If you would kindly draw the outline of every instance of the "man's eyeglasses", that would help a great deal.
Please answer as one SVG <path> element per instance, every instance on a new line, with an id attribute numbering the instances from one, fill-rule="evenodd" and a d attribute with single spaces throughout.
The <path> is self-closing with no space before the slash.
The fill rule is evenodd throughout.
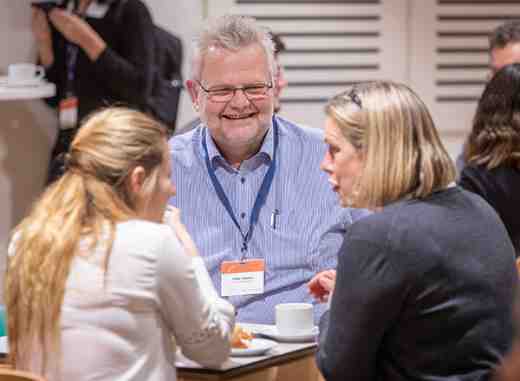
<path id="1" fill-rule="evenodd" d="M 200 87 L 207 95 L 209 100 L 214 102 L 221 103 L 229 102 L 234 96 L 237 90 L 242 90 L 247 98 L 250 100 L 258 100 L 265 99 L 269 90 L 273 88 L 273 83 L 264 83 L 251 85 L 247 85 L 242 87 L 227 88 L 207 89 L 198 81 L 196 81 Z"/>

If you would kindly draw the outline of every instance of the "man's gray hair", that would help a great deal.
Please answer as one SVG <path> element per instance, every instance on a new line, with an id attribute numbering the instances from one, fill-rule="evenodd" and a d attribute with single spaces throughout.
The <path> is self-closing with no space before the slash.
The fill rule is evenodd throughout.
<path id="1" fill-rule="evenodd" d="M 210 48 L 215 47 L 237 52 L 242 48 L 258 43 L 262 46 L 266 55 L 272 79 L 274 78 L 277 69 L 274 56 L 274 44 L 270 33 L 267 28 L 260 26 L 253 18 L 239 15 L 224 15 L 209 21 L 203 29 L 194 43 L 193 50 L 193 61 L 191 78 L 200 80 L 202 68 L 202 63 Z"/>
<path id="2" fill-rule="evenodd" d="M 508 43 L 516 43 L 520 42 L 520 20 L 512 20 L 500 25 L 490 33 L 489 37 L 489 41 L 490 51 L 496 48 L 503 49 Z"/>

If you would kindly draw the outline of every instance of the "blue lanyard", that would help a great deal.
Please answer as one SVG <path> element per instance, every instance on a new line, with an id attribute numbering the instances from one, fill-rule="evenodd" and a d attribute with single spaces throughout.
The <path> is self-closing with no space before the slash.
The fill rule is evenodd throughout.
<path id="1" fill-rule="evenodd" d="M 71 43 L 67 41 L 66 44 L 66 70 L 67 74 L 66 81 L 67 79 L 66 88 L 66 96 L 70 96 L 74 95 L 75 91 L 74 86 L 76 67 L 78 54 L 79 50 L 79 46 L 75 44 Z M 84 18 L 84 14 L 75 13 L 79 17 Z M 75 0 L 74 10 L 78 6 Z"/>
<path id="2" fill-rule="evenodd" d="M 76 69 L 77 59 L 79 48 L 77 45 L 71 43 L 67 43 L 66 50 L 66 61 L 67 81 L 66 88 L 67 96 L 74 95 L 74 89 L 75 73 Z"/>
<path id="3" fill-rule="evenodd" d="M 255 200 L 252 212 L 250 216 L 249 228 L 246 233 L 243 232 L 233 210 L 229 200 L 215 174 L 215 171 L 210 162 L 206 139 L 206 132 L 202 138 L 202 144 L 204 149 L 205 159 L 207 170 L 220 202 L 222 203 L 241 235 L 243 240 L 241 251 L 243 260 L 248 249 L 248 244 L 252 236 L 254 226 L 257 222 L 261 208 L 265 202 L 274 178 L 276 163 L 275 165 L 278 142 L 278 128 L 276 120 L 273 117 L 273 156 L 258 193 Z"/>

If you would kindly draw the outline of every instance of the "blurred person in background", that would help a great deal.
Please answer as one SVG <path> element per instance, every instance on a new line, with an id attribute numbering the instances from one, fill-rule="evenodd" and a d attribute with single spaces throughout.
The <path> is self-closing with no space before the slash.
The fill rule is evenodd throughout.
<path id="1" fill-rule="evenodd" d="M 489 36 L 489 68 L 488 81 L 492 78 L 494 74 L 500 70 L 505 66 L 514 63 L 520 63 L 520 20 L 512 20 L 500 25 L 491 32 Z M 464 154 L 463 151 L 457 158 L 456 163 L 457 169 L 460 173 L 465 165 Z"/>
<path id="2" fill-rule="evenodd" d="M 62 174 L 63 159 L 82 119 L 96 109 L 110 105 L 117 104 L 141 110 L 145 109 L 146 102 L 151 93 L 153 81 L 154 48 L 153 23 L 149 10 L 141 0 L 125 0 L 124 7 L 119 7 L 121 0 L 59 0 L 56 7 L 45 10 L 33 5 L 32 31 L 37 45 L 39 62 L 45 67 L 46 79 L 56 85 L 56 96 L 48 100 L 49 105 L 57 110 L 59 117 L 59 133 L 51 155 L 48 181 L 52 182 Z"/>
<path id="3" fill-rule="evenodd" d="M 516 256 L 520 257 L 520 219 L 517 214 L 520 209 L 520 64 L 510 64 L 498 71 L 487 85 L 479 101 L 472 129 L 465 144 L 464 157 L 466 164 L 460 175 L 459 184 L 466 189 L 480 195 L 496 210 L 508 231 L 511 240 L 516 250 Z"/>
<path id="4" fill-rule="evenodd" d="M 193 242 L 180 221 L 179 210 L 173 209 L 165 213 L 168 199 L 175 194 L 175 186 L 170 179 L 172 164 L 168 153 L 166 128 L 140 112 L 119 108 L 102 110 L 88 118 L 73 140 L 66 159 L 67 169 L 63 176 L 48 187 L 30 213 L 15 230 L 9 249 L 6 296 L 10 364 L 16 369 L 32 371 L 50 380 L 158 380 L 167 381 L 176 379 L 174 340 L 181 347 L 184 355 L 204 365 L 217 366 L 227 359 L 230 351 L 229 341 L 234 323 L 234 308 L 227 302 L 219 298 Z"/>
<path id="5" fill-rule="evenodd" d="M 514 63 L 520 63 L 520 20 L 512 20 L 500 25 L 492 31 L 489 37 L 489 62 L 490 78 L 505 66 Z"/>
<path id="6" fill-rule="evenodd" d="M 345 380 L 350 377 L 360 381 L 379 380 L 456 380 L 477 381 L 489 379 L 504 355 L 510 350 L 513 337 L 513 307 L 518 281 L 513 249 L 505 228 L 495 212 L 482 198 L 455 185 L 455 168 L 439 137 L 427 108 L 414 92 L 404 85 L 381 81 L 360 84 L 332 98 L 326 107 L 325 142 L 330 146 L 321 166 L 344 206 L 368 208 L 376 212 L 351 225 L 339 254 L 337 274 L 331 270 L 316 275 L 309 285 L 311 293 L 320 300 L 331 297 L 330 310 L 324 313 L 320 323 L 320 343 L 317 355 L 318 366 L 327 381 Z"/>

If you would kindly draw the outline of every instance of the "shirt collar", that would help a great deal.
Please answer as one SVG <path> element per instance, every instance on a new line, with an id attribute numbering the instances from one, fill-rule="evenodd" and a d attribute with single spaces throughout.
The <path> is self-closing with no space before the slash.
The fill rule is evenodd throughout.
<path id="1" fill-rule="evenodd" d="M 272 160 L 274 152 L 274 143 L 273 128 L 272 123 L 268 130 L 261 147 L 258 153 L 248 160 L 257 160 L 261 158 L 266 160 L 269 162 Z M 202 143 L 202 138 L 205 134 L 209 159 L 214 167 L 217 163 L 227 163 L 217 147 L 209 131 L 209 127 L 204 127 L 201 136 L 201 150 L 203 150 Z"/>

